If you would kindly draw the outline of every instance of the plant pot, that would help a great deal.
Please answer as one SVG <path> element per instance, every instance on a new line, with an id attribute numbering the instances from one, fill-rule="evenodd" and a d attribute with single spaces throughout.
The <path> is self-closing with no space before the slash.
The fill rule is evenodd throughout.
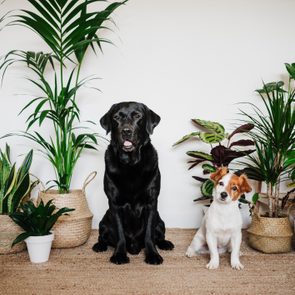
<path id="1" fill-rule="evenodd" d="M 262 252 L 267 253 L 282 253 L 291 251 L 292 247 L 292 238 L 293 232 L 290 223 L 289 218 L 287 217 L 272 218 L 259 216 L 256 212 L 252 218 L 252 222 L 250 228 L 247 230 L 248 234 L 248 242 L 251 247 Z"/>
<path id="2" fill-rule="evenodd" d="M 43 236 L 31 236 L 25 240 L 27 247 L 31 263 L 40 263 L 47 262 L 49 258 L 50 253 L 53 239 L 54 239 L 54 235 L 52 232 L 51 234 Z"/>
<path id="3" fill-rule="evenodd" d="M 246 229 L 249 228 L 250 224 L 251 224 L 252 218 L 250 214 L 249 206 L 246 204 L 240 204 L 240 211 L 242 218 L 242 229 Z"/>
<path id="4" fill-rule="evenodd" d="M 96 176 L 96 172 L 90 174 L 88 178 L 86 179 L 82 189 L 80 190 L 72 190 L 68 193 L 60 194 L 55 190 L 41 191 L 39 194 L 39 198 L 42 199 L 44 203 L 48 202 L 49 200 L 53 200 L 53 204 L 58 208 L 66 207 L 76 209 L 73 211 L 68 213 L 68 215 L 64 215 L 60 217 L 53 228 L 54 233 L 55 237 L 52 247 L 55 248 L 68 248 L 80 246 L 86 242 L 90 236 L 91 232 L 93 215 L 89 209 L 86 198 L 85 193 L 85 189 L 91 180 Z"/>
<path id="5" fill-rule="evenodd" d="M 17 236 L 23 232 L 22 228 L 15 224 L 13 220 L 7 215 L 0 215 L 0 254 L 10 254 L 17 253 L 22 251 L 26 249 L 26 244 L 23 242 L 17 244 L 12 247 L 12 244 L 14 240 Z"/>

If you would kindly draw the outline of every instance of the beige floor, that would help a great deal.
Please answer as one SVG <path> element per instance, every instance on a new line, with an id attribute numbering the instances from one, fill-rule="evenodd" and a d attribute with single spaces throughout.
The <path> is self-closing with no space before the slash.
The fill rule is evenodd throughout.
<path id="1" fill-rule="evenodd" d="M 259 253 L 249 248 L 243 242 L 242 249 L 243 255 L 241 259 L 246 268 L 242 271 L 235 271 L 230 268 L 228 255 L 222 256 L 220 270 L 210 271 L 204 268 L 209 256 L 201 256 L 189 259 L 184 256 L 185 250 L 194 234 L 193 230 L 169 229 L 166 236 L 175 243 L 176 247 L 173 252 L 161 252 L 165 260 L 163 265 L 157 266 L 151 266 L 143 263 L 143 254 L 136 256 L 130 256 L 130 264 L 119 266 L 114 265 L 109 262 L 111 250 L 101 254 L 94 253 L 91 248 L 97 237 L 97 231 L 93 231 L 90 239 L 87 244 L 77 248 L 64 250 L 52 250 L 50 262 L 40 265 L 34 265 L 30 263 L 26 252 L 13 255 L 0 256 L 0 295 L 16 294 L 124 294 L 128 295 L 135 294 L 175 294 L 179 295 L 186 294 L 248 294 L 252 295 L 265 294 L 295 294 L 295 252 L 283 254 L 269 255 Z"/>

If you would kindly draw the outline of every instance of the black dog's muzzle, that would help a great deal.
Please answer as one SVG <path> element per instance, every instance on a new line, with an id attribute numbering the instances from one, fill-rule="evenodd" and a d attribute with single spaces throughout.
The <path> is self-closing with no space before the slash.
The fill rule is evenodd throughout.
<path id="1" fill-rule="evenodd" d="M 126 152 L 132 152 L 135 148 L 133 137 L 134 137 L 134 131 L 129 127 L 124 126 L 121 131 L 122 143 L 122 149 Z"/>

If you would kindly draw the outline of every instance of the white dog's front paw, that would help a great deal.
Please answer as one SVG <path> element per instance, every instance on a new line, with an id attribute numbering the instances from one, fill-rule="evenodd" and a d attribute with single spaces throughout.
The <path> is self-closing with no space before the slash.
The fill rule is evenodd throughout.
<path id="1" fill-rule="evenodd" d="M 211 259 L 210 261 L 206 266 L 206 268 L 211 270 L 213 269 L 217 269 L 219 266 L 219 262 L 216 260 Z"/>
<path id="2" fill-rule="evenodd" d="M 241 261 L 233 261 L 232 263 L 231 261 L 231 266 L 233 269 L 240 270 L 244 269 L 244 266 L 239 262 Z"/>
<path id="3" fill-rule="evenodd" d="M 186 256 L 190 258 L 191 257 L 195 256 L 196 254 L 194 250 L 191 246 L 189 246 L 186 252 Z"/>

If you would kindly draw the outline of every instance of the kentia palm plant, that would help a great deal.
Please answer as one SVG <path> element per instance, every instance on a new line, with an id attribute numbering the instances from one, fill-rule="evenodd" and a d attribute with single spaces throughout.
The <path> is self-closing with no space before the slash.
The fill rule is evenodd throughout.
<path id="1" fill-rule="evenodd" d="M 281 207 L 279 203 L 280 199 L 279 188 L 282 181 L 286 180 L 291 171 L 294 160 L 295 134 L 295 106 L 294 104 L 295 90 L 291 85 L 292 81 L 295 77 L 295 64 L 291 65 L 286 65 L 290 75 L 287 90 L 283 88 L 284 84 L 282 81 L 265 84 L 262 89 L 257 90 L 263 102 L 265 113 L 252 103 L 253 115 L 242 111 L 242 114 L 247 118 L 246 120 L 255 126 L 251 135 L 255 143 L 257 151 L 257 155 L 250 155 L 248 161 L 244 163 L 246 166 L 245 172 L 249 177 L 260 181 L 264 181 L 267 185 L 267 192 L 269 212 L 269 217 L 278 217 L 280 212 Z M 294 69 L 294 75 L 291 75 L 290 68 Z"/>
<path id="2" fill-rule="evenodd" d="M 232 142 L 232 140 L 236 134 L 247 133 L 255 126 L 252 124 L 244 124 L 235 129 L 234 131 L 229 134 L 225 132 L 224 126 L 216 122 L 197 119 L 192 119 L 192 121 L 201 131 L 197 131 L 186 135 L 174 144 L 174 146 L 179 144 L 192 138 L 201 140 L 204 143 L 209 144 L 211 148 L 210 153 L 206 153 L 202 151 L 188 151 L 186 154 L 194 159 L 187 162 L 191 164 L 189 168 L 190 169 L 202 163 L 203 174 L 205 175 L 213 172 L 220 167 L 228 167 L 231 162 L 236 159 L 245 156 L 255 151 L 253 149 L 247 150 L 236 150 L 235 147 L 242 147 L 253 146 L 254 142 L 249 139 L 240 139 Z M 209 199 L 211 199 L 214 185 L 213 181 L 209 178 L 193 176 L 193 178 L 202 183 L 201 188 L 202 197 L 196 199 L 195 201 L 199 201 Z"/>
<path id="3" fill-rule="evenodd" d="M 38 79 L 33 78 L 29 81 L 43 93 L 29 102 L 21 111 L 21 113 L 34 105 L 33 110 L 27 119 L 27 130 L 21 133 L 21 135 L 39 144 L 42 151 L 52 164 L 56 174 L 55 183 L 58 187 L 60 193 L 69 192 L 73 171 L 83 149 L 96 149 L 98 134 L 88 130 L 83 133 L 77 134 L 77 128 L 76 124 L 80 119 L 80 112 L 76 99 L 77 91 L 90 79 L 80 79 L 80 71 L 88 48 L 97 49 L 102 49 L 102 43 L 109 41 L 99 36 L 101 30 L 107 28 L 104 24 L 109 20 L 111 13 L 127 1 L 111 3 L 106 8 L 100 11 L 90 11 L 91 5 L 106 1 L 102 0 L 85 0 L 81 1 L 75 0 L 27 0 L 32 6 L 34 10 L 21 10 L 17 13 L 9 16 L 7 26 L 17 25 L 30 29 L 44 41 L 50 49 L 49 53 L 16 50 L 7 53 L 1 66 L 4 75 L 8 67 L 16 62 L 23 62 L 34 72 Z M 37 125 L 41 126 L 46 119 L 53 124 L 55 137 L 48 137 L 35 130 L 31 129 Z M 45 71 L 49 66 L 54 74 L 54 83 L 50 83 Z"/>

